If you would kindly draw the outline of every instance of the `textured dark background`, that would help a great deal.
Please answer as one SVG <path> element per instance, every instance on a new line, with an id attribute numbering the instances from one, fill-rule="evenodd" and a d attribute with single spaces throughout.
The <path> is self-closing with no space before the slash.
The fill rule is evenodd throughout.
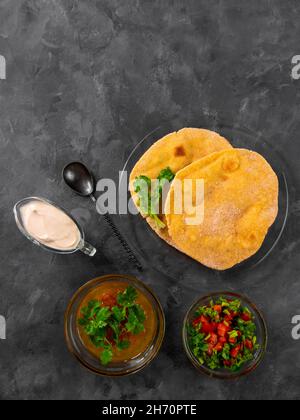
<path id="1" fill-rule="evenodd" d="M 300 343 L 291 339 L 291 317 L 300 313 L 299 254 L 300 208 L 299 191 L 299 130 L 300 82 L 291 79 L 291 57 L 300 53 L 300 1 L 166 0 L 1 0 L 0 5 L 0 51 L 7 59 L 7 81 L 0 81 L 0 170 L 1 188 L 0 215 L 1 224 L 0 237 L 1 270 L 0 281 L 0 313 L 7 318 L 7 340 L 0 342 L 0 398 L 79 399 L 189 398 L 198 399 L 298 399 L 300 394 Z M 80 159 L 88 163 L 97 175 L 115 178 L 131 150 L 144 135 L 162 122 L 171 121 L 178 126 L 216 126 L 220 121 L 249 128 L 273 142 L 280 151 L 290 169 L 291 202 L 289 224 L 275 254 L 271 255 L 257 270 L 221 284 L 219 277 L 205 272 L 197 279 L 186 278 L 183 271 L 180 283 L 148 269 L 140 277 L 153 287 L 163 302 L 167 319 L 166 339 L 159 357 L 144 371 L 128 378 L 112 379 L 97 377 L 83 370 L 66 350 L 63 334 L 63 315 L 69 299 L 78 287 L 95 276 L 111 272 L 133 272 L 110 232 L 94 211 L 91 205 L 67 191 L 61 180 L 61 169 L 69 160 Z M 269 328 L 269 348 L 263 363 L 254 374 L 233 383 L 211 380 L 198 374 L 186 359 L 181 347 L 180 328 L 185 311 L 197 294 L 222 288 L 246 293 L 264 310 Z M 93 259 L 78 254 L 71 256 L 54 256 L 30 244 L 17 230 L 12 215 L 12 207 L 16 201 L 28 195 L 44 195 L 69 209 L 84 225 L 90 241 L 103 250 Z M 189 290 L 190 280 L 195 289 Z"/>

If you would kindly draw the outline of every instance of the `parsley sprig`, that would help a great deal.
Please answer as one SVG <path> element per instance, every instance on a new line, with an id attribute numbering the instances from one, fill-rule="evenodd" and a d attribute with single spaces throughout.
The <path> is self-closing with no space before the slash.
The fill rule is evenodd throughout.
<path id="1" fill-rule="evenodd" d="M 155 222 L 158 228 L 161 229 L 165 228 L 165 225 L 158 216 L 161 199 L 163 191 L 167 184 L 173 181 L 175 175 L 169 167 L 165 168 L 166 169 L 161 170 L 156 180 L 152 182 L 150 178 L 144 175 L 137 177 L 134 182 L 134 191 L 138 194 L 139 200 L 138 204 L 143 214 L 152 218 Z"/>
<path id="2" fill-rule="evenodd" d="M 81 311 L 81 318 L 78 319 L 78 323 L 89 337 L 94 346 L 102 350 L 100 354 L 100 361 L 104 366 L 111 362 L 113 357 L 114 344 L 118 350 L 127 349 L 130 345 L 130 340 L 123 337 L 128 337 L 129 333 L 136 335 L 144 331 L 144 324 L 146 317 L 144 310 L 136 301 L 138 296 L 136 289 L 129 285 L 124 292 L 119 292 L 117 296 L 117 305 L 112 307 L 102 306 L 99 300 L 92 300 L 88 302 L 87 306 L 83 307 Z"/>

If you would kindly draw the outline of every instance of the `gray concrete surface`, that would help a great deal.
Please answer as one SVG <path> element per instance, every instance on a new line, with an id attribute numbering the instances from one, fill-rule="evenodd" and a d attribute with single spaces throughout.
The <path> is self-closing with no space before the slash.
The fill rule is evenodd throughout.
<path id="1" fill-rule="evenodd" d="M 300 313 L 299 254 L 300 210 L 299 185 L 300 81 L 291 79 L 291 58 L 300 52 L 300 5 L 298 1 L 168 0 L 96 0 L 1 0 L 0 5 L 0 53 L 7 59 L 7 80 L 0 80 L 0 163 L 1 194 L 0 209 L 0 314 L 7 319 L 7 340 L 0 340 L 0 398 L 5 399 L 244 399 L 298 399 L 300 394 L 300 342 L 291 339 L 291 317 Z M 69 160 L 82 160 L 90 165 L 99 178 L 103 176 L 115 179 L 132 149 L 144 135 L 163 122 L 174 126 L 202 126 L 214 128 L 221 121 L 228 125 L 245 127 L 263 136 L 280 151 L 289 171 L 291 198 L 290 216 L 287 228 L 275 252 L 255 270 L 224 279 L 203 269 L 191 277 L 182 272 L 179 279 L 154 271 L 149 259 L 141 278 L 155 289 L 165 308 L 167 320 L 166 338 L 161 352 L 151 366 L 136 375 L 120 379 L 101 378 L 87 372 L 68 354 L 63 335 L 63 316 L 68 301 L 78 287 L 97 275 L 113 272 L 135 273 L 105 224 L 95 213 L 92 204 L 70 194 L 61 181 L 61 169 Z M 245 293 L 258 304 L 265 314 L 269 330 L 269 347 L 263 363 L 253 375 L 232 383 L 209 379 L 198 374 L 183 353 L 180 336 L 182 319 L 186 310 L 198 294 L 223 288 Z M 30 195 L 43 195 L 63 205 L 79 218 L 85 228 L 88 239 L 102 251 L 92 260 L 82 255 L 54 256 L 32 245 L 17 231 L 11 209 L 17 200 Z"/>

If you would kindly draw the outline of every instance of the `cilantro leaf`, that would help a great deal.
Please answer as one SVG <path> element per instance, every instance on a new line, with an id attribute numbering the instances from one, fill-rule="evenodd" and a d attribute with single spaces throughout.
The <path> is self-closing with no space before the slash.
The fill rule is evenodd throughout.
<path id="1" fill-rule="evenodd" d="M 151 191 L 151 180 L 149 177 L 141 175 L 135 179 L 133 186 L 134 186 L 134 191 L 138 194 L 139 200 L 139 206 L 143 214 L 148 215 L 150 215 L 151 201 L 150 197 Z"/>
<path id="2" fill-rule="evenodd" d="M 161 170 L 158 176 L 158 180 L 161 181 L 165 181 L 165 180 L 169 182 L 173 181 L 175 175 L 170 168 L 171 167 L 164 168 L 166 169 Z"/>
<path id="3" fill-rule="evenodd" d="M 113 320 L 110 320 L 109 325 L 113 332 L 115 341 L 117 342 L 119 341 L 119 337 L 121 332 L 120 325 L 117 321 Z"/>
<path id="4" fill-rule="evenodd" d="M 152 218 L 155 222 L 158 228 L 161 229 L 165 228 L 165 225 L 158 216 L 159 212 L 160 203 L 162 195 L 163 190 L 169 182 L 170 182 L 174 179 L 175 175 L 169 167 L 168 167 L 160 171 L 157 179 L 152 182 L 150 178 L 144 175 L 138 176 L 135 180 L 133 185 L 134 187 L 134 191 L 138 194 L 139 200 L 138 204 L 143 214 Z"/>
<path id="5" fill-rule="evenodd" d="M 155 221 L 156 225 L 159 229 L 164 229 L 166 226 L 156 214 L 152 214 L 151 218 Z"/>
<path id="6" fill-rule="evenodd" d="M 102 364 L 105 365 L 109 364 L 111 362 L 113 355 L 112 349 L 110 348 L 105 348 L 100 355 L 100 359 Z"/>
<path id="7" fill-rule="evenodd" d="M 142 306 L 136 303 L 138 292 L 134 287 L 128 286 L 123 292 L 119 292 L 117 296 L 117 304 L 111 308 L 107 306 L 103 306 L 100 299 L 89 301 L 87 305 L 80 310 L 81 316 L 78 320 L 78 324 L 89 337 L 90 340 L 95 347 L 102 350 L 99 354 L 100 362 L 105 365 L 111 362 L 113 358 L 113 353 L 115 348 L 122 350 L 127 349 L 130 345 L 130 340 L 124 338 L 124 333 L 129 332 L 133 334 L 137 334 L 144 331 L 144 323 L 146 316 Z"/>
<path id="8" fill-rule="evenodd" d="M 222 353 L 222 357 L 225 361 L 230 360 L 230 345 L 226 343 L 223 348 Z"/>
<path id="9" fill-rule="evenodd" d="M 98 330 L 94 335 L 90 336 L 90 338 L 92 342 L 97 348 L 104 347 L 105 343 L 106 329 L 104 328 L 100 329 L 98 329 Z"/>
<path id="10" fill-rule="evenodd" d="M 129 285 L 123 293 L 118 293 L 117 300 L 117 302 L 119 305 L 129 307 L 134 304 L 134 302 L 136 299 L 138 295 L 136 290 L 134 287 L 130 286 Z"/>
<path id="11" fill-rule="evenodd" d="M 143 323 L 146 317 L 144 312 L 142 308 L 138 305 L 134 305 L 134 306 L 129 308 L 128 313 L 128 320 L 125 326 L 128 332 L 132 332 L 135 336 L 143 331 L 144 331 L 144 325 Z"/>
<path id="12" fill-rule="evenodd" d="M 114 317 L 116 321 L 120 323 L 121 322 L 125 319 L 126 315 L 122 309 L 118 306 L 114 306 L 112 309 L 112 312 Z"/>
<path id="13" fill-rule="evenodd" d="M 101 308 L 100 308 L 95 316 L 98 328 L 101 328 L 107 325 L 107 321 L 111 315 L 111 312 L 109 308 L 107 307 L 103 307 Z"/>
<path id="14" fill-rule="evenodd" d="M 128 340 L 124 340 L 120 341 L 117 345 L 118 349 L 121 350 L 127 349 L 130 345 L 130 341 Z"/>
<path id="15" fill-rule="evenodd" d="M 142 323 L 146 320 L 146 316 L 144 311 L 140 304 L 135 304 L 132 308 L 135 313 L 136 316 L 140 323 Z"/>
<path id="16" fill-rule="evenodd" d="M 78 320 L 78 324 L 81 326 L 86 326 L 89 321 L 87 321 L 89 320 L 85 318 L 81 318 Z"/>

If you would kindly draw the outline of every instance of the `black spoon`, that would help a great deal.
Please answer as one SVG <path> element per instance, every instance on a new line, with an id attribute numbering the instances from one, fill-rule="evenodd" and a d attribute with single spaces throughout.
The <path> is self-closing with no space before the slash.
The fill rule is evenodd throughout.
<path id="1" fill-rule="evenodd" d="M 94 195 L 95 189 L 95 183 L 93 175 L 85 165 L 79 162 L 72 162 L 66 166 L 63 170 L 63 178 L 66 184 L 74 191 L 78 194 L 84 197 L 90 197 L 94 203 L 97 201 Z M 129 259 L 133 262 L 136 268 L 140 271 L 142 270 L 142 266 L 136 257 L 128 244 L 121 234 L 118 229 L 115 225 L 109 214 L 103 214 L 105 220 L 111 228 L 114 234 L 119 241 L 123 247 L 127 254 Z"/>

